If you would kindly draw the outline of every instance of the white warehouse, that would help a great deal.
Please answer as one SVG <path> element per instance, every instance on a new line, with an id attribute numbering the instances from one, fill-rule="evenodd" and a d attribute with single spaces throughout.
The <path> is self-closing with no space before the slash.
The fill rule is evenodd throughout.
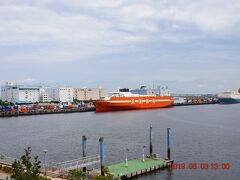
<path id="1" fill-rule="evenodd" d="M 72 103 L 73 101 L 73 88 L 71 87 L 57 87 L 55 88 L 51 88 L 47 89 L 47 93 L 49 94 L 49 98 L 53 101 L 57 101 L 61 102 Z"/>
<path id="2" fill-rule="evenodd" d="M 40 93 L 43 91 L 44 87 L 42 86 L 35 86 L 17 85 L 12 85 L 14 84 L 10 82 L 6 82 L 6 83 L 1 89 L 2 100 L 5 101 L 16 103 L 20 102 L 23 103 L 37 102 L 39 101 Z"/>

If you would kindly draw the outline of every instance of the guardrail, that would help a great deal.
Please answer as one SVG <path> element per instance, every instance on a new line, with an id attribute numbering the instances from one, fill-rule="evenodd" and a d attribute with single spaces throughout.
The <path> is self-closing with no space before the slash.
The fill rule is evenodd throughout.
<path id="1" fill-rule="evenodd" d="M 62 162 L 55 164 L 55 167 L 58 168 L 66 170 L 75 169 L 84 167 L 92 165 L 99 163 L 100 163 L 100 155 L 98 154 L 93 156 L 88 156 L 84 158 L 80 158 L 76 159 L 63 162 Z"/>
<path id="2" fill-rule="evenodd" d="M 47 175 L 51 177 L 63 177 L 67 175 L 68 171 L 74 169 L 78 169 L 89 166 L 94 165 L 100 163 L 100 156 L 98 153 L 97 155 L 89 156 L 88 156 L 84 158 L 80 158 L 71 160 L 58 163 L 44 164 L 42 164 L 41 171 L 42 173 Z"/>
<path id="3" fill-rule="evenodd" d="M 10 157 L 0 154 L 0 164 L 7 165 L 7 166 L 11 166 L 14 161 L 18 159 L 16 158 Z"/>

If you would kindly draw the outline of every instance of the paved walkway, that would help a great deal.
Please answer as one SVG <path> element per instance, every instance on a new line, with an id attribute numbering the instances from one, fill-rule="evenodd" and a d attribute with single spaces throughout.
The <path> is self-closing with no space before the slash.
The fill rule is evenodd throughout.
<path id="1" fill-rule="evenodd" d="M 0 180 L 6 180 L 7 177 L 10 177 L 10 175 L 3 172 L 0 172 Z M 53 178 L 49 177 L 47 177 L 52 179 L 50 180 L 62 180 L 62 178 Z"/>
<path id="2" fill-rule="evenodd" d="M 9 175 L 10 177 L 10 175 L 3 172 L 0 172 L 0 180 L 5 180 Z"/>

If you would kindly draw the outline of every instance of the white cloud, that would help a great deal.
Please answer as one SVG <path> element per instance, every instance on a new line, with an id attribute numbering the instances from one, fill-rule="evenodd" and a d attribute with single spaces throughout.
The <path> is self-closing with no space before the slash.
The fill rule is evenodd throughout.
<path id="1" fill-rule="evenodd" d="M 155 10 L 158 10 L 154 7 L 152 7 L 146 4 L 131 4 L 133 5 L 129 5 L 124 7 L 120 9 L 121 13 L 122 14 L 126 17 L 124 18 L 133 18 L 131 17 L 138 18 L 153 18 L 155 14 L 156 16 L 157 11 Z"/>
<path id="2" fill-rule="evenodd" d="M 17 80 L 17 83 L 23 83 L 23 84 L 27 83 L 31 83 L 36 81 L 36 79 L 32 78 L 24 78 L 26 79 L 21 79 Z"/>
<path id="3" fill-rule="evenodd" d="M 7 82 L 13 82 L 15 84 L 26 84 L 36 82 L 36 79 L 28 77 L 28 78 L 21 79 L 15 80 L 11 80 L 7 79 L 9 80 L 4 79 L 6 80 L 1 80 L 2 84 L 5 84 Z"/>
<path id="4" fill-rule="evenodd" d="M 175 43 L 184 43 L 204 38 L 204 34 L 214 34 L 229 33 L 239 28 L 240 20 L 240 2 L 232 0 L 227 1 L 219 0 L 210 0 L 193 1 L 187 0 L 157 1 L 150 1 L 142 0 L 130 2 L 126 0 L 97 0 L 93 1 L 85 0 L 24 0 L 20 1 L 14 0 L 0 1 L 0 46 L 8 47 L 13 53 L 5 53 L 1 61 L 26 62 L 42 62 L 47 63 L 63 61 L 70 61 L 84 58 L 89 56 L 107 53 L 119 52 L 128 50 L 128 46 L 136 46 L 141 43 L 156 41 L 163 41 Z M 16 46 L 22 46 L 29 50 L 21 52 L 14 52 Z"/>
<path id="5" fill-rule="evenodd" d="M 239 25 L 240 19 L 239 13 L 240 7 L 240 1 L 228 0 L 230 1 L 216 0 L 208 0 L 192 1 L 186 0 L 180 1 L 180 0 L 175 3 L 171 4 L 170 3 L 159 12 L 158 18 L 163 19 L 168 19 L 171 21 L 182 22 L 195 25 L 202 30 L 206 32 L 213 32 L 226 31 L 224 30 L 231 31 L 232 27 Z"/>

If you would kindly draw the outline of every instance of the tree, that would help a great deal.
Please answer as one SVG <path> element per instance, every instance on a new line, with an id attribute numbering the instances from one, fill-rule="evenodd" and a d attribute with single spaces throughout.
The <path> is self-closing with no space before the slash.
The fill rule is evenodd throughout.
<path id="1" fill-rule="evenodd" d="M 3 160 L 4 159 L 4 155 L 0 154 L 0 160 Z"/>
<path id="2" fill-rule="evenodd" d="M 13 106 L 14 104 L 14 103 L 6 101 L 4 101 L 0 100 L 0 105 L 3 106 Z"/>
<path id="3" fill-rule="evenodd" d="M 75 169 L 71 170 L 69 170 L 68 173 L 67 179 L 70 180 L 85 180 L 85 178 L 86 174 L 81 170 Z"/>
<path id="4" fill-rule="evenodd" d="M 41 163 L 38 159 L 38 156 L 36 156 L 35 155 L 33 163 L 31 160 L 32 159 L 31 154 L 31 149 L 29 146 L 26 150 L 25 148 L 25 154 L 21 156 L 22 157 L 18 160 L 15 160 L 13 164 L 12 163 L 13 173 L 11 177 L 12 180 L 50 180 L 40 175 L 41 171 L 40 172 L 41 167 Z"/>

